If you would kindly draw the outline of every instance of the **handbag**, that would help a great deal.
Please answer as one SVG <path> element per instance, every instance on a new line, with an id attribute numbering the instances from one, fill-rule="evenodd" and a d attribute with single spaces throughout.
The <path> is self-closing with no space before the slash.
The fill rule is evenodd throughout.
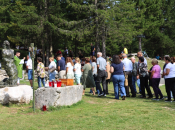
<path id="1" fill-rule="evenodd" d="M 49 69 L 50 74 L 51 73 L 55 71 L 56 69 L 57 68 L 53 67 Z"/>
<path id="2" fill-rule="evenodd" d="M 124 86 L 128 86 L 128 74 L 127 76 L 125 72 L 125 79 Z"/>

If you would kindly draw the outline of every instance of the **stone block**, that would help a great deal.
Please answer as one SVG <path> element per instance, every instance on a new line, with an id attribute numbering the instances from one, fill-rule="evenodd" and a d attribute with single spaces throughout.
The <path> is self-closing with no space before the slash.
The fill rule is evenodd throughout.
<path id="1" fill-rule="evenodd" d="M 26 104 L 30 103 L 31 100 L 33 100 L 33 91 L 31 87 L 27 85 L 19 85 L 21 86 L 13 87 L 9 87 L 1 88 L 0 91 L 0 103 L 3 104 L 13 103 L 14 104 L 19 104 L 26 103 Z"/>
<path id="2" fill-rule="evenodd" d="M 60 106 L 68 106 L 78 102 L 79 100 L 80 102 L 82 98 L 83 86 L 81 85 L 73 85 L 75 86 L 70 86 L 55 88 L 40 88 L 35 91 L 35 105 L 37 109 L 42 109 L 43 105 L 46 105 L 47 109 L 50 106 L 55 106 L 53 107 Z"/>

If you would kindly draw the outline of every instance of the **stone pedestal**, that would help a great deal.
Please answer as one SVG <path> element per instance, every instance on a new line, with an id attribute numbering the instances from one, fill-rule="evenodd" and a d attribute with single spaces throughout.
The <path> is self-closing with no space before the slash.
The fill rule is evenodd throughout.
<path id="1" fill-rule="evenodd" d="M 46 105 L 47 109 L 50 106 L 68 106 L 78 102 L 79 100 L 80 102 L 82 98 L 83 86 L 81 85 L 73 85 L 75 86 L 70 86 L 55 88 L 40 88 L 35 91 L 35 107 L 38 109 L 42 109 L 43 105 Z"/>
<path id="2" fill-rule="evenodd" d="M 0 103 L 2 104 L 6 104 L 10 103 L 15 104 L 19 104 L 26 103 L 26 104 L 30 103 L 31 100 L 33 100 L 33 91 L 31 87 L 32 86 L 25 85 L 21 85 L 14 87 L 10 87 L 0 88 Z"/>

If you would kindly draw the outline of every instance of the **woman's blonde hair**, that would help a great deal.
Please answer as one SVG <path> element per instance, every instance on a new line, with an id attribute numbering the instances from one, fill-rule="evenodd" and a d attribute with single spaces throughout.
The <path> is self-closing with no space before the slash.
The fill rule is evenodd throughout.
<path id="1" fill-rule="evenodd" d="M 77 57 L 75 59 L 80 65 L 80 59 Z"/>
<path id="2" fill-rule="evenodd" d="M 52 57 L 48 58 L 53 61 L 54 61 L 54 58 Z"/>
<path id="3" fill-rule="evenodd" d="M 158 60 L 154 58 L 153 60 L 152 58 L 152 63 L 157 64 L 158 64 Z"/>

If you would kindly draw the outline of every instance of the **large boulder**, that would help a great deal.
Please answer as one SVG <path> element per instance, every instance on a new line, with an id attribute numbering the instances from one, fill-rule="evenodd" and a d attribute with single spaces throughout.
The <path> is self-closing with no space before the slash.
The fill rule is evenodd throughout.
<path id="1" fill-rule="evenodd" d="M 68 106 L 78 102 L 79 100 L 80 102 L 82 98 L 83 86 L 81 85 L 75 85 L 73 86 L 62 87 L 56 88 L 40 88 L 35 91 L 35 104 L 36 108 L 41 109 L 42 109 L 43 105 L 46 105 L 47 109 L 50 106 L 55 106 L 53 107 L 60 106 Z"/>
<path id="2" fill-rule="evenodd" d="M 33 91 L 31 87 L 32 86 L 24 85 L 19 85 L 21 86 L 13 87 L 9 87 L 1 88 L 0 91 L 0 103 L 3 104 L 13 103 L 14 104 L 19 104 L 26 103 L 26 104 L 30 103 L 31 100 L 33 100 Z"/>

